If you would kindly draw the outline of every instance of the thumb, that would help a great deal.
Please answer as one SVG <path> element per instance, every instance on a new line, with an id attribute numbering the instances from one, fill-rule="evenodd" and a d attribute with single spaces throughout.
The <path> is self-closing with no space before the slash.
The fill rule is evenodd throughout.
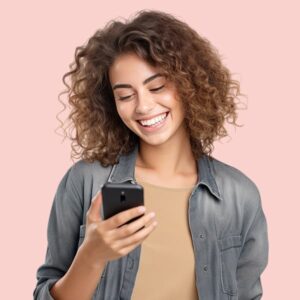
<path id="1" fill-rule="evenodd" d="M 87 222 L 94 222 L 101 221 L 100 209 L 102 205 L 102 194 L 100 189 L 95 195 L 91 201 L 91 205 L 87 212 L 88 218 L 87 217 Z"/>

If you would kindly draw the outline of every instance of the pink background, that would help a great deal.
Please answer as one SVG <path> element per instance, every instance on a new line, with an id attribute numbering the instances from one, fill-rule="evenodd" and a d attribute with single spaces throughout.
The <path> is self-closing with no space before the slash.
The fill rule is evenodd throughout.
<path id="1" fill-rule="evenodd" d="M 58 93 L 64 88 L 61 79 L 73 59 L 75 47 L 81 45 L 99 28 L 103 27 L 111 18 L 128 17 L 138 10 L 144 8 L 161 10 L 171 13 L 185 21 L 212 42 L 219 50 L 223 57 L 223 61 L 241 82 L 241 91 L 248 96 L 248 109 L 240 112 L 239 123 L 246 124 L 235 131 L 232 126 L 227 126 L 232 136 L 216 143 L 213 156 L 240 169 L 256 183 L 261 193 L 264 209 L 268 222 L 270 249 L 268 266 L 262 277 L 265 299 L 294 299 L 298 296 L 299 260 L 299 208 L 299 118 L 299 52 L 299 7 L 295 1 L 181 1 L 177 4 L 173 1 L 153 1 L 149 7 L 146 1 L 107 1 L 17 1 L 6 2 L 0 6 L 1 51 L 1 173 L 2 209 L 1 225 L 3 236 L 1 248 L 2 299 L 31 299 L 36 282 L 35 276 L 37 268 L 44 260 L 46 248 L 46 230 L 50 210 L 56 189 L 60 180 L 72 163 L 69 157 L 70 143 L 53 132 L 59 124 L 55 116 L 63 108 L 57 99 Z"/>

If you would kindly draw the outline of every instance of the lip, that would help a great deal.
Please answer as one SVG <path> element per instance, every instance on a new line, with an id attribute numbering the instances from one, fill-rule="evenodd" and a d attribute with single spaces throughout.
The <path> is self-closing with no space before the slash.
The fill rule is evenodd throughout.
<path id="1" fill-rule="evenodd" d="M 165 113 L 168 113 L 168 111 L 164 111 L 166 112 L 162 112 L 151 116 L 147 118 L 139 119 L 135 120 L 138 121 L 143 121 L 150 120 L 156 117 Z"/>
<path id="2" fill-rule="evenodd" d="M 167 112 L 167 116 L 166 117 L 163 121 L 164 122 L 160 123 L 153 127 L 148 127 L 142 126 L 137 120 L 138 125 L 142 132 L 147 133 L 155 132 L 158 131 L 165 126 L 169 118 L 169 112 Z"/>

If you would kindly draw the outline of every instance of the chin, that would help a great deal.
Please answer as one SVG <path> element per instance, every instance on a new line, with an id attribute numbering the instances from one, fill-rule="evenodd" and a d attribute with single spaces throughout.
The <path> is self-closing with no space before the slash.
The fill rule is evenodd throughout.
<path id="1" fill-rule="evenodd" d="M 139 134 L 139 137 L 140 141 L 141 141 L 149 145 L 154 146 L 158 146 L 163 144 L 167 142 L 168 138 L 169 137 L 161 137 L 157 136 L 149 137 L 140 136 Z"/>

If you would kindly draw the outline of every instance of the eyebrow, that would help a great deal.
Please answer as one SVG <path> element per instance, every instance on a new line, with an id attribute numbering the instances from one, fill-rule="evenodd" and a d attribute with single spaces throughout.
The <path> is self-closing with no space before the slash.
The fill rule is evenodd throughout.
<path id="1" fill-rule="evenodd" d="M 143 81 L 143 85 L 144 85 L 158 77 L 160 77 L 164 75 L 160 73 L 156 73 L 158 74 L 155 74 L 151 76 Z M 116 84 L 113 86 L 113 90 L 117 89 L 118 88 L 131 88 L 133 87 L 129 84 Z"/>

